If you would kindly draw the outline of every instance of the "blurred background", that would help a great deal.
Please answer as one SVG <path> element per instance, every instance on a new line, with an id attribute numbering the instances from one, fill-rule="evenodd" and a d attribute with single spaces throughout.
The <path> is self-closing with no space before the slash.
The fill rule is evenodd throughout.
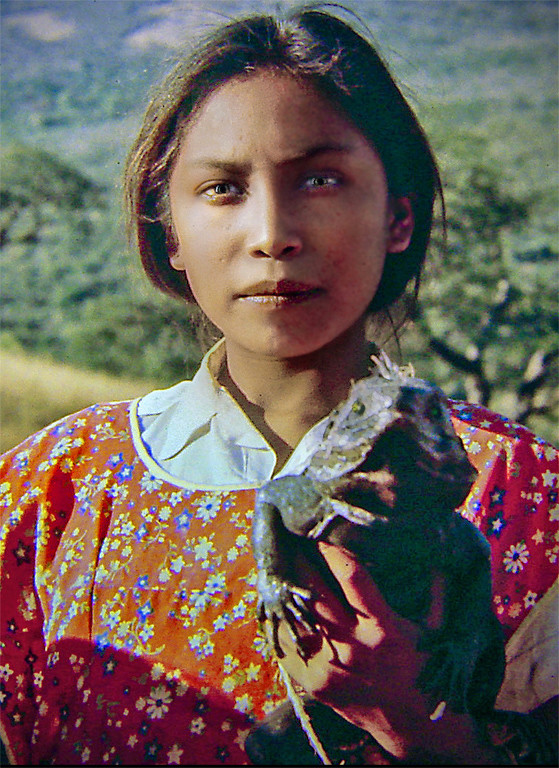
<path id="1" fill-rule="evenodd" d="M 161 296 L 147 284 L 123 235 L 120 177 L 126 151 L 136 132 L 152 83 L 168 70 L 182 45 L 209 27 L 243 13 L 280 10 L 296 3 L 259 0 L 1 0 L 1 141 L 0 390 L 1 424 L 0 449 L 5 450 L 48 422 L 93 402 L 128 398 L 192 375 L 201 355 L 186 306 Z M 535 0 L 345 0 L 344 5 L 362 17 L 427 131 L 439 159 L 445 187 L 449 223 L 447 251 L 440 255 L 440 234 L 434 238 L 434 254 L 424 280 L 420 308 L 401 341 L 403 361 L 413 361 L 417 375 L 436 381 L 451 397 L 482 402 L 558 444 L 558 175 L 558 3 Z"/>

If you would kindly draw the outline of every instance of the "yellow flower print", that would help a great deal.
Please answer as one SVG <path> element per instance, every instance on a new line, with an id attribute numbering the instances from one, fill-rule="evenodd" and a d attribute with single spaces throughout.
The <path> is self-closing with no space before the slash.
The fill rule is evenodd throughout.
<path id="1" fill-rule="evenodd" d="M 151 670 L 151 676 L 154 681 L 159 680 L 165 672 L 165 668 L 161 662 L 156 662 L 153 666 Z"/>
<path id="2" fill-rule="evenodd" d="M 235 704 L 235 709 L 243 713 L 249 713 L 253 708 L 253 701 L 251 695 L 245 694 L 239 697 L 236 697 Z"/>
<path id="3" fill-rule="evenodd" d="M 172 748 L 167 752 L 168 764 L 172 764 L 181 765 L 181 757 L 184 751 L 184 750 L 179 748 L 178 744 L 174 744 Z"/>
<path id="4" fill-rule="evenodd" d="M 520 603 L 514 603 L 509 607 L 508 611 L 508 615 L 512 618 L 517 618 L 521 611 L 521 607 Z"/>
<path id="5" fill-rule="evenodd" d="M 181 554 L 178 557 L 174 558 L 171 562 L 170 566 L 171 570 L 175 573 L 179 573 L 186 564 Z"/>
<path id="6" fill-rule="evenodd" d="M 524 541 L 521 541 L 516 544 L 511 546 L 505 553 L 503 560 L 505 570 L 516 574 L 523 569 L 529 558 L 529 551 Z"/>
<path id="7" fill-rule="evenodd" d="M 234 547 L 231 547 L 227 552 L 227 561 L 229 562 L 233 562 L 237 559 L 239 555 L 239 551 Z"/>
<path id="8" fill-rule="evenodd" d="M 217 515 L 220 509 L 222 501 L 221 495 L 217 494 L 205 494 L 199 501 L 195 502 L 197 508 L 196 517 L 200 519 L 205 523 L 211 522 Z"/>
<path id="9" fill-rule="evenodd" d="M 246 678 L 248 682 L 257 680 L 259 672 L 261 668 L 261 665 L 257 665 L 251 662 L 249 666 L 246 670 Z"/>
<path id="10" fill-rule="evenodd" d="M 235 743 L 242 749 L 244 748 L 244 744 L 249 733 L 251 729 L 237 729 L 237 735 L 235 739 Z"/>
<path id="11" fill-rule="evenodd" d="M 151 693 L 147 700 L 147 707 L 146 711 L 148 716 L 152 719 L 160 719 L 167 713 L 171 699 L 171 693 L 164 685 L 160 685 L 156 688 L 152 686 Z"/>
<path id="12" fill-rule="evenodd" d="M 190 724 L 190 732 L 196 735 L 200 735 L 205 731 L 206 725 L 202 717 L 197 718 L 192 720 Z"/>
<path id="13" fill-rule="evenodd" d="M 210 554 L 216 550 L 212 541 L 206 537 L 200 537 L 194 547 L 195 560 L 205 560 L 208 556 Z"/>
<path id="14" fill-rule="evenodd" d="M 225 654 L 223 662 L 223 669 L 224 673 L 230 673 L 239 666 L 239 660 L 235 658 L 230 654 Z"/>

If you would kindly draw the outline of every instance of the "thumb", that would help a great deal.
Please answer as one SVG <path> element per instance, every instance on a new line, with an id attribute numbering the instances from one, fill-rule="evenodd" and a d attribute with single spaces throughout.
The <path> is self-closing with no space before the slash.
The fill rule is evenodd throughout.
<path id="1" fill-rule="evenodd" d="M 367 568 L 359 562 L 358 557 L 346 549 L 324 542 L 319 542 L 319 548 L 321 553 L 344 593 L 346 600 L 355 611 L 366 616 L 374 616 L 380 619 L 392 617 L 393 613 L 380 592 Z"/>

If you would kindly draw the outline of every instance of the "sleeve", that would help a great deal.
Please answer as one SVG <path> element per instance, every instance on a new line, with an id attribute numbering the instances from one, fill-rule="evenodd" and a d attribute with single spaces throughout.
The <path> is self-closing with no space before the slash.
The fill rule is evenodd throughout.
<path id="1" fill-rule="evenodd" d="M 455 424 L 471 460 L 479 474 L 461 511 L 464 516 L 473 521 L 487 538 L 491 546 L 494 609 L 501 623 L 506 644 L 506 672 L 491 720 L 486 725 L 486 733 L 491 743 L 500 750 L 505 764 L 557 764 L 558 638 L 559 589 L 557 582 L 559 551 L 559 508 L 558 497 L 559 457 L 557 450 L 532 434 L 529 430 L 483 408 L 462 404 L 453 404 L 459 417 Z"/>
<path id="2" fill-rule="evenodd" d="M 44 619 L 37 582 L 39 568 L 36 561 L 36 548 L 39 541 L 48 557 L 55 550 L 69 518 L 68 509 L 73 497 L 68 451 L 76 440 L 68 437 L 68 418 L 44 429 L 0 458 L 0 591 L 2 603 L 0 626 L 0 735 L 11 764 L 30 764 L 35 722 L 42 703 L 41 689 L 48 658 L 43 629 Z"/>
<path id="3" fill-rule="evenodd" d="M 41 668 L 45 651 L 42 634 L 43 616 L 34 583 L 35 543 L 38 508 L 43 502 L 39 488 L 29 486 L 29 476 L 34 453 L 29 440 L 2 459 L 0 470 L 0 500 L 2 514 L 0 536 L 0 593 L 2 597 L 0 685 L 1 736 L 11 763 L 30 763 L 30 746 L 38 703 L 36 693 L 37 679 L 35 670 Z"/>

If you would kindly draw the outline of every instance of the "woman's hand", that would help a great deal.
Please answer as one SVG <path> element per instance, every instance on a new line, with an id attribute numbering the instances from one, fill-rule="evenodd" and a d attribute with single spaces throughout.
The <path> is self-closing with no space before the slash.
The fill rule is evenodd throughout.
<path id="1" fill-rule="evenodd" d="M 316 598 L 312 606 L 320 631 L 311 634 L 297 625 L 306 653 L 306 660 L 301 659 L 285 626 L 280 627 L 280 643 L 286 655 L 281 663 L 291 676 L 312 696 L 328 705 L 349 721 L 366 730 L 391 754 L 406 761 L 451 762 L 469 764 L 491 764 L 493 755 L 479 745 L 473 720 L 467 715 L 458 715 L 446 709 L 441 718 L 431 720 L 439 702 L 419 692 L 416 681 L 425 661 L 425 654 L 416 651 L 419 629 L 415 624 L 397 615 L 386 603 L 366 569 L 346 550 L 321 542 L 320 551 L 335 579 L 333 583 L 301 556 L 297 565 L 299 583 L 309 587 Z M 443 583 L 434 579 L 430 626 L 437 626 L 442 614 Z"/>

